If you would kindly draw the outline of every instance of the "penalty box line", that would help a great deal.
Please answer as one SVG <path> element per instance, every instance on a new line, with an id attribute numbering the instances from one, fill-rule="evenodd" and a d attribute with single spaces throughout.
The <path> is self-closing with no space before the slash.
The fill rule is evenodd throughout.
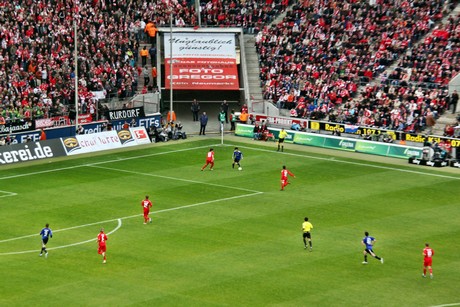
<path id="1" fill-rule="evenodd" d="M 47 250 L 53 250 L 65 248 L 84 244 L 86 243 L 95 242 L 95 238 L 87 240 L 78 242 L 60 246 L 55 247 L 47 248 Z M 39 251 L 39 249 L 35 250 L 29 250 L 25 251 L 13 252 L 0 253 L 0 256 L 9 255 L 14 255 L 30 253 L 34 253 Z M 118 221 L 118 225 L 113 230 L 106 234 L 110 235 L 117 231 L 122 225 L 122 221 L 121 219 L 117 219 Z M 13 239 L 1 241 L 1 242 L 14 240 L 16 238 L 13 238 Z M 21 237 L 24 238 L 32 236 L 37 236 L 35 235 L 31 235 L 27 236 Z M 77 227 L 70 227 L 73 228 L 79 228 Z M 63 231 L 64 229 L 60 230 Z M 84 226 L 79 226 L 82 227 Z"/>
<path id="2" fill-rule="evenodd" d="M 6 191 L 0 190 L 0 198 L 15 196 L 17 195 L 17 193 Z"/>
<path id="3" fill-rule="evenodd" d="M 254 196 L 255 195 L 262 194 L 262 192 L 257 192 L 253 193 L 212 200 L 193 204 L 181 206 L 153 211 L 151 212 L 155 214 L 190 208 L 213 203 L 241 198 Z M 108 234 L 112 234 L 120 228 L 122 224 L 122 220 L 140 217 L 144 215 L 142 214 L 137 214 L 135 215 L 127 216 L 119 218 L 111 219 L 97 222 L 81 225 L 60 229 L 54 230 L 53 232 L 58 232 L 91 226 L 98 225 L 115 221 L 118 221 L 118 226 Z M 58 249 L 70 247 L 87 243 L 94 242 L 95 239 L 88 240 L 61 246 L 48 248 L 48 250 Z M 38 237 L 37 233 L 32 235 L 29 235 L 2 240 L 0 242 L 1 243 L 27 238 L 34 237 Z M 13 255 L 29 253 L 37 252 L 39 250 L 30 250 L 26 251 L 1 253 L 0 252 L 0 256 L 9 255 Z"/>

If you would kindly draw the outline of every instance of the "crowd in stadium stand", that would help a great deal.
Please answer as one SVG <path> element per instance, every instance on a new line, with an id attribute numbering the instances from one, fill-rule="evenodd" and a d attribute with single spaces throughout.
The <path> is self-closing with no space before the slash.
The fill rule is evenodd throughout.
<path id="1" fill-rule="evenodd" d="M 256 33 L 265 25 L 270 24 L 278 15 L 286 10 L 291 1 L 287 0 L 269 0 L 259 1 L 255 0 L 245 1 L 236 1 L 232 0 L 231 0 L 201 2 L 201 16 L 202 24 L 206 26 L 233 27 L 242 27 L 246 33 Z"/>
<path id="2" fill-rule="evenodd" d="M 431 116 L 435 119 L 447 108 L 449 99 L 446 83 L 458 73 L 457 55 L 460 44 L 457 38 L 458 18 L 450 18 L 444 26 L 439 21 L 454 8 L 442 0 L 426 1 L 419 0 L 405 1 L 388 0 L 352 1 L 305 0 L 297 2 L 287 11 L 290 0 L 212 1 L 200 2 L 200 12 L 203 26 L 242 26 L 247 33 L 256 33 L 256 46 L 260 59 L 260 76 L 264 99 L 272 100 L 279 108 L 289 108 L 294 116 L 321 119 L 410 131 L 419 131 Z M 153 43 L 158 26 L 168 26 L 172 13 L 174 26 L 196 26 L 198 22 L 193 3 L 186 1 L 114 1 L 108 0 L 74 1 L 56 0 L 24 1 L 0 1 L 0 124 L 20 120 L 34 119 L 74 112 L 75 82 L 73 21 L 78 27 L 78 75 L 80 112 L 95 114 L 98 103 L 92 92 L 100 92 L 109 97 L 129 97 L 138 91 L 138 81 L 144 71 L 138 60 L 140 42 Z M 287 12 L 281 23 L 270 25 L 281 12 Z M 394 62 L 398 67 L 389 74 L 383 73 Z"/>
<path id="3" fill-rule="evenodd" d="M 151 26 L 169 24 L 170 10 L 177 19 L 185 20 L 189 23 L 194 23 L 195 11 L 185 3 L 180 3 L 176 1 L 154 3 L 143 1 L 118 1 L 100 0 L 84 1 L 43 0 L 39 1 L 0 1 L 0 122 L 6 123 L 21 120 L 35 119 L 64 114 L 71 114 L 75 99 L 74 38 L 74 19 L 78 30 L 78 71 L 80 112 L 94 115 L 97 107 L 96 99 L 92 92 L 101 92 L 110 97 L 117 96 L 121 98 L 131 96 L 137 91 L 138 80 L 141 70 L 137 63 L 140 42 L 155 34 L 155 28 L 145 32 L 147 24 Z"/>
<path id="4" fill-rule="evenodd" d="M 354 124 L 384 127 L 392 129 L 420 131 L 418 125 L 413 117 L 420 116 L 425 118 L 418 123 L 426 125 L 426 115 L 434 112 L 435 117 L 445 110 L 447 82 L 458 72 L 456 63 L 449 63 L 449 58 L 456 62 L 455 52 L 457 35 L 455 30 L 459 20 L 450 19 L 448 25 L 437 30 L 420 45 L 416 45 L 420 39 L 436 26 L 440 19 L 453 8 L 443 6 L 445 1 L 377 1 L 377 5 L 371 5 L 369 1 L 304 1 L 292 7 L 282 22 L 262 29 L 256 36 L 256 44 L 260 58 L 260 75 L 264 98 L 272 100 L 280 108 L 290 109 L 293 116 L 323 119 Z M 393 63 L 401 59 L 397 70 L 389 76 L 382 76 L 384 82 L 378 86 L 375 78 Z M 414 100 L 417 104 L 416 112 L 409 112 L 409 105 Z M 451 50 L 447 52 L 441 51 L 440 45 L 450 45 Z M 362 93 L 358 90 L 363 82 L 369 84 Z M 416 82 L 423 83 L 418 87 L 411 86 Z M 413 48 L 411 53 L 406 54 L 407 48 Z M 437 63 L 441 56 L 444 60 L 442 64 Z M 397 79 L 408 78 L 405 83 Z"/>

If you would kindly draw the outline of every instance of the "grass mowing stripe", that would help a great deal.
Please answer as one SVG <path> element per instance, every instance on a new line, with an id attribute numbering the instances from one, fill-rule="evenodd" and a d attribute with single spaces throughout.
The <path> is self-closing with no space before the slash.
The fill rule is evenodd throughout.
<path id="1" fill-rule="evenodd" d="M 176 150 L 172 151 L 168 151 L 157 153 L 148 154 L 113 160 L 102 161 L 88 164 L 84 164 L 68 167 L 59 168 L 41 171 L 21 174 L 13 175 L 12 176 L 0 177 L 0 180 L 12 179 L 29 176 L 42 174 L 59 171 L 73 169 L 82 167 L 86 166 L 90 166 L 109 163 L 129 160 L 136 159 L 167 154 L 180 152 L 198 149 L 204 148 L 208 148 L 209 145 L 205 146 L 202 146 L 190 148 Z"/>
<path id="2" fill-rule="evenodd" d="M 382 169 L 402 172 L 413 173 L 415 174 L 431 176 L 443 178 L 460 180 L 460 177 L 445 175 L 440 174 L 428 173 L 420 171 L 415 171 L 406 169 L 402 169 L 394 167 L 385 166 L 373 164 L 356 162 L 352 161 L 342 160 L 332 157 L 326 158 L 322 157 L 312 156 L 287 152 L 281 152 L 280 154 L 288 155 L 298 157 L 327 161 L 338 163 L 344 163 L 353 165 L 364 166 Z M 242 148 L 246 148 L 266 152 L 273 153 L 273 150 L 262 149 L 260 148 L 256 148 L 248 146 L 239 146 Z"/>
<path id="3" fill-rule="evenodd" d="M 249 197 L 261 194 L 263 194 L 263 192 L 254 191 L 254 193 L 248 194 L 229 197 L 202 202 L 188 205 L 171 208 L 163 209 L 155 211 L 152 211 L 152 213 L 159 213 L 172 211 L 194 207 L 208 204 L 223 201 L 231 200 L 240 198 Z M 134 215 L 118 218 L 112 219 L 80 225 L 61 229 L 53 230 L 53 232 L 59 232 L 76 229 L 99 224 L 102 224 L 114 221 L 134 218 L 144 215 L 142 214 L 138 214 Z M 23 239 L 37 236 L 37 234 L 28 235 L 2 240 L 0 240 L 0 243 L 3 243 L 11 241 Z M 5 254 L 0 254 L 1 255 L 7 255 Z M 6 254 L 11 254 L 10 252 Z"/>
<path id="4" fill-rule="evenodd" d="M 120 169 L 107 167 L 104 167 L 92 165 L 88 165 L 88 166 L 98 168 L 115 171 L 128 173 L 138 175 L 148 176 L 161 178 L 186 182 L 198 184 L 203 184 L 218 187 L 220 187 L 232 189 L 244 191 L 259 194 L 264 192 L 242 188 L 223 185 L 192 180 L 180 178 L 171 177 L 167 176 L 159 175 L 148 173 L 144 173 L 127 170 Z"/>
<path id="5" fill-rule="evenodd" d="M 460 177 L 438 174 L 422 172 L 423 171 L 417 171 L 373 164 L 342 160 L 332 157 L 327 158 L 294 153 L 282 152 L 281 154 L 292 156 L 333 162 L 338 163 L 344 163 L 353 165 L 364 166 L 395 171 L 411 173 L 422 175 L 438 177 L 443 178 L 460 180 Z M 205 146 L 201 146 L 158 153 L 147 154 L 125 158 L 115 159 L 117 160 L 111 160 L 79 165 L 75 166 L 35 172 L 4 177 L 0 177 L 0 180 L 17 178 L 27 176 L 40 174 L 77 168 L 85 166 L 93 166 L 110 163 L 130 160 L 161 155 L 180 152 L 211 147 L 214 145 L 207 145 Z M 238 145 L 242 148 L 253 149 L 251 150 L 273 153 L 273 150 L 264 149 L 260 148 L 243 145 L 244 146 Z M 226 144 L 222 145 L 218 144 L 217 146 L 237 146 L 232 144 Z"/>

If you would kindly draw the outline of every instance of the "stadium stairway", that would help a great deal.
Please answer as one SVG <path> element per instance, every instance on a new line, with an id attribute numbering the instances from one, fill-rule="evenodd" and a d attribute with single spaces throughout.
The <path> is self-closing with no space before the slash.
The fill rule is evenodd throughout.
<path id="1" fill-rule="evenodd" d="M 459 114 L 458 112 L 454 114 L 453 115 L 451 110 L 446 110 L 446 111 L 441 117 L 436 120 L 436 123 L 432 131 L 432 135 L 441 136 L 443 136 L 446 125 L 453 125 L 455 126 L 457 121 L 456 118 Z"/>
<path id="2" fill-rule="evenodd" d="M 255 36 L 250 34 L 244 34 L 244 46 L 246 62 L 247 69 L 247 73 L 249 89 L 250 96 L 253 101 L 262 101 L 263 99 L 262 93 L 261 84 L 259 73 L 260 69 L 259 63 L 259 59 L 258 55 L 256 51 L 255 42 Z"/>

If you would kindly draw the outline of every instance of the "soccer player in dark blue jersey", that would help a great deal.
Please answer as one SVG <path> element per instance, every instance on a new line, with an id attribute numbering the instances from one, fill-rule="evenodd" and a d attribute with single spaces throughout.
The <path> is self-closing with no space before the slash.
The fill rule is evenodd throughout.
<path id="1" fill-rule="evenodd" d="M 243 158 L 243 153 L 237 148 L 239 147 L 235 147 L 232 158 L 233 158 L 232 168 L 236 167 L 235 166 L 236 163 L 240 169 L 241 167 L 240 162 Z"/>
<path id="2" fill-rule="evenodd" d="M 361 263 L 366 264 L 367 264 L 367 255 L 369 254 L 373 257 L 378 260 L 383 264 L 384 262 L 383 258 L 380 257 L 375 254 L 373 250 L 373 245 L 376 241 L 374 237 L 368 235 L 370 234 L 366 231 L 365 233 L 365 237 L 363 239 L 361 243 L 365 246 L 365 250 L 363 251 L 364 257 L 364 261 Z"/>
<path id="3" fill-rule="evenodd" d="M 48 253 L 46 249 L 46 245 L 48 242 L 49 238 L 52 238 L 52 231 L 49 227 L 49 224 L 47 223 L 44 228 L 40 231 L 40 235 L 42 239 L 42 247 L 39 256 L 42 256 L 43 253 L 45 253 L 45 257 L 49 256 L 48 255 Z"/>

